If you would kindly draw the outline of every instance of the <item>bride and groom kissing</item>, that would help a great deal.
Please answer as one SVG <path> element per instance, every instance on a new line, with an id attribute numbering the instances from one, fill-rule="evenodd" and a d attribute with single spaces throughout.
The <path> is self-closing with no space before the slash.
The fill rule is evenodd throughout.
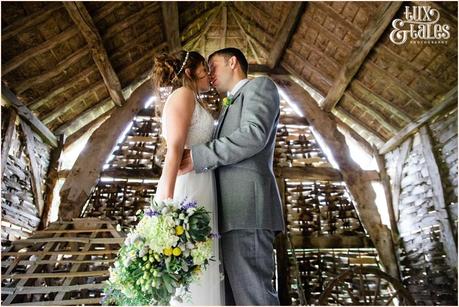
<path id="1" fill-rule="evenodd" d="M 158 200 L 172 199 L 179 200 L 186 198 L 196 201 L 210 212 L 213 231 L 220 233 L 220 240 L 214 240 L 213 252 L 217 261 L 212 262 L 199 280 L 190 286 L 191 305 L 279 305 L 278 295 L 272 284 L 274 270 L 273 243 L 276 235 L 284 230 L 282 208 L 273 168 L 273 160 L 276 134 L 280 113 L 278 91 L 273 81 L 266 77 L 258 77 L 251 80 L 247 79 L 248 63 L 243 53 L 237 48 L 226 48 L 213 52 L 207 60 L 197 52 L 180 51 L 175 53 L 157 55 L 154 60 L 152 79 L 155 90 L 168 87 L 173 89 L 165 102 L 159 106 L 162 122 L 162 133 L 167 149 L 164 166 L 155 197 Z M 220 94 L 228 94 L 216 126 L 206 104 L 200 98 L 200 93 L 209 91 L 211 83 Z M 170 302 L 174 306 L 180 303 Z"/>

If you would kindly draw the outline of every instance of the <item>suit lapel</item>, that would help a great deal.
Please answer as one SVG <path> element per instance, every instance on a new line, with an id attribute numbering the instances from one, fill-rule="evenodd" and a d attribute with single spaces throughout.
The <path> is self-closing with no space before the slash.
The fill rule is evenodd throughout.
<path id="1" fill-rule="evenodd" d="M 215 130 L 214 131 L 213 138 L 217 138 L 219 136 L 220 130 L 225 119 L 227 113 L 231 105 L 229 106 L 225 106 L 223 111 L 221 112 L 219 117 L 217 126 Z M 233 104 L 234 104 L 240 95 L 242 91 L 242 89 L 251 81 L 247 81 L 236 93 L 233 97 Z"/>

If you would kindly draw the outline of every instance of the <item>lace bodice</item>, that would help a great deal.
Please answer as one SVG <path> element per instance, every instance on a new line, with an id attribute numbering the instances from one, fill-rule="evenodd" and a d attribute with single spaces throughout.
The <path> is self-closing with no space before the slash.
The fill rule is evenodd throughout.
<path id="1" fill-rule="evenodd" d="M 211 140 L 214 127 L 214 120 L 211 114 L 203 107 L 196 100 L 195 108 L 193 112 L 191 121 L 185 145 L 185 148 L 189 148 L 193 145 L 198 144 L 205 143 Z M 166 134 L 166 129 L 165 120 L 163 114 L 162 122 L 162 126 L 163 136 L 167 135 Z"/>

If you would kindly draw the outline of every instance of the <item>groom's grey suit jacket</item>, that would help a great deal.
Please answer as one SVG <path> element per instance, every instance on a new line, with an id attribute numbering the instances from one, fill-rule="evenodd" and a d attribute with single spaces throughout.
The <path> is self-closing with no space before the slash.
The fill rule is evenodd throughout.
<path id="1" fill-rule="evenodd" d="M 284 231 L 284 222 L 280 197 L 273 169 L 273 159 L 275 147 L 275 139 L 280 113 L 280 100 L 276 86 L 272 80 L 266 77 L 258 77 L 246 83 L 233 97 L 233 104 L 222 110 L 214 135 L 214 139 L 208 143 L 195 145 L 191 148 L 195 171 L 199 173 L 216 169 L 216 177 L 219 200 L 219 227 L 221 233 L 238 229 L 266 229 L 276 231 Z"/>

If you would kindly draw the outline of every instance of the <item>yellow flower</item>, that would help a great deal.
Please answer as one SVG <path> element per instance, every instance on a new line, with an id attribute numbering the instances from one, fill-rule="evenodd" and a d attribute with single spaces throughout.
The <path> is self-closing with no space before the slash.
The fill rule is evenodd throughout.
<path id="1" fill-rule="evenodd" d="M 175 230 L 177 235 L 179 235 L 179 236 L 183 234 L 184 232 L 184 228 L 182 226 L 178 225 L 179 226 L 176 226 Z"/>
<path id="2" fill-rule="evenodd" d="M 178 256 L 181 255 L 181 249 L 178 247 L 177 247 L 173 249 L 173 254 L 174 256 Z"/>
<path id="3" fill-rule="evenodd" d="M 173 252 L 173 249 L 170 247 L 166 248 L 163 250 L 164 255 L 169 256 L 171 256 Z"/>

